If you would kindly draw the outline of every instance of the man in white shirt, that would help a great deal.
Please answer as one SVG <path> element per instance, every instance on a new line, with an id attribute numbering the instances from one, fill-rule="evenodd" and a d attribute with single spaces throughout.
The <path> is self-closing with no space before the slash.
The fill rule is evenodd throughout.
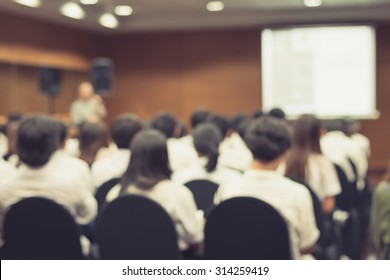
<path id="1" fill-rule="evenodd" d="M 95 161 L 92 167 L 92 172 L 96 188 L 100 187 L 104 183 L 113 178 L 120 177 L 124 174 L 129 164 L 131 152 L 129 147 L 133 138 L 143 127 L 141 122 L 137 116 L 129 114 L 118 116 L 114 121 L 113 121 L 110 128 L 111 132 L 111 136 L 118 149 L 108 156 L 102 159 Z"/>
<path id="2" fill-rule="evenodd" d="M 291 251 L 294 259 L 300 259 L 311 253 L 319 236 L 319 232 L 315 223 L 314 212 L 310 194 L 306 187 L 300 184 L 294 182 L 286 178 L 276 170 L 279 164 L 283 159 L 285 153 L 291 144 L 291 138 L 289 129 L 285 121 L 270 117 L 263 117 L 251 123 L 245 135 L 245 141 L 253 155 L 254 159 L 251 168 L 244 172 L 243 176 L 239 179 L 230 183 L 220 186 L 215 196 L 214 202 L 217 204 L 225 200 L 235 197 L 247 196 L 257 198 L 266 202 L 272 206 L 285 218 L 289 231 Z"/>
<path id="3" fill-rule="evenodd" d="M 58 122 L 50 117 L 42 115 L 33 115 L 24 119 L 19 127 L 17 141 L 17 152 L 23 164 L 19 169 L 16 175 L 6 182 L 0 185 L 0 217 L 2 218 L 4 214 L 9 207 L 22 199 L 35 196 L 48 198 L 67 208 L 79 224 L 87 224 L 95 218 L 97 210 L 97 204 L 95 199 L 91 193 L 80 179 L 79 174 L 74 174 L 73 170 L 66 168 L 57 151 L 59 147 L 59 143 Z"/>

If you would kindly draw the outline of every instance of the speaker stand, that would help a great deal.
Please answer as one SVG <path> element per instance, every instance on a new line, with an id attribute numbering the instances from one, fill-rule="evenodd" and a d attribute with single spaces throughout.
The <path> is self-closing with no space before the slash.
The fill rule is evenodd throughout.
<path id="1" fill-rule="evenodd" d="M 56 108 L 55 103 L 55 99 L 57 98 L 53 97 L 48 97 L 48 114 L 51 115 L 55 114 Z"/>

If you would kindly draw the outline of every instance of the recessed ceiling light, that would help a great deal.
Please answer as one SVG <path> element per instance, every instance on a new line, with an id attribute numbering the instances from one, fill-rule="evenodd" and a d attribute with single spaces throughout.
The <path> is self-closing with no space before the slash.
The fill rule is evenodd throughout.
<path id="1" fill-rule="evenodd" d="M 208 11 L 213 12 L 217 11 L 221 11 L 224 10 L 224 3 L 221 1 L 212 1 L 208 2 L 206 7 Z"/>
<path id="2" fill-rule="evenodd" d="M 80 0 L 80 4 L 81 3 L 85 5 L 92 5 L 98 3 L 99 0 Z"/>
<path id="3" fill-rule="evenodd" d="M 133 10 L 131 6 L 125 5 L 118 5 L 120 6 L 116 6 L 114 12 L 115 10 L 115 14 L 119 16 L 128 16 L 132 14 L 133 12 Z"/>
<path id="4" fill-rule="evenodd" d="M 17 3 L 25 6 L 37 8 L 38 7 L 41 5 L 41 0 L 12 0 Z"/>
<path id="5" fill-rule="evenodd" d="M 322 0 L 305 0 L 303 1 L 305 6 L 310 7 L 318 7 L 322 5 Z"/>
<path id="6" fill-rule="evenodd" d="M 119 23 L 117 19 L 113 14 L 109 13 L 104 13 L 104 14 L 100 16 L 99 21 L 100 24 L 105 27 L 109 28 L 114 29 L 118 27 Z"/>
<path id="7" fill-rule="evenodd" d="M 85 17 L 85 13 L 83 9 L 77 3 L 73 2 L 68 2 L 61 6 L 61 13 L 65 16 L 75 19 L 82 19 Z"/>

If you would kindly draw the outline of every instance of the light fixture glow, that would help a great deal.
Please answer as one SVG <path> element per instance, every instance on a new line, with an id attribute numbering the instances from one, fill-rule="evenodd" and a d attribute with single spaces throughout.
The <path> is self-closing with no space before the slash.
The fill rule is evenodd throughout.
<path id="1" fill-rule="evenodd" d="M 128 16 L 132 14 L 133 12 L 133 10 L 131 6 L 125 5 L 118 5 L 120 6 L 116 6 L 114 12 L 115 10 L 115 14 L 119 16 Z"/>
<path id="2" fill-rule="evenodd" d="M 305 6 L 310 7 L 318 7 L 322 5 L 322 0 L 305 0 L 303 1 Z"/>
<path id="3" fill-rule="evenodd" d="M 99 0 L 80 0 L 80 4 L 81 3 L 85 5 L 92 5 L 98 3 Z"/>
<path id="4" fill-rule="evenodd" d="M 39 7 L 41 4 L 41 0 L 12 0 L 15 2 L 22 5 L 35 8 Z"/>
<path id="5" fill-rule="evenodd" d="M 100 16 L 99 21 L 100 24 L 105 27 L 109 28 L 114 29 L 118 27 L 119 23 L 117 19 L 113 14 L 109 13 L 104 13 L 104 14 Z"/>
<path id="6" fill-rule="evenodd" d="M 85 17 L 85 13 L 83 9 L 76 3 L 72 2 L 68 2 L 61 6 L 61 13 L 65 16 L 75 19 L 82 19 Z"/>
<path id="7" fill-rule="evenodd" d="M 221 1 L 211 1 L 207 3 L 206 7 L 208 11 L 213 12 L 220 11 L 224 10 L 224 3 Z"/>

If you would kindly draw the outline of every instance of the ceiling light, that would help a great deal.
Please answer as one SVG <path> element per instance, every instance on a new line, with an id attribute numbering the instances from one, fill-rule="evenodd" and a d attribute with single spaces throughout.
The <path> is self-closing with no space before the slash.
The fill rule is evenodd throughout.
<path id="1" fill-rule="evenodd" d="M 206 7 L 208 11 L 213 12 L 217 11 L 221 11 L 224 10 L 224 3 L 221 1 L 212 1 L 208 2 Z"/>
<path id="2" fill-rule="evenodd" d="M 322 0 L 305 0 L 303 1 L 305 6 L 310 7 L 317 7 L 321 6 L 322 2 Z"/>
<path id="3" fill-rule="evenodd" d="M 82 19 L 85 17 L 85 13 L 83 9 L 77 3 L 73 2 L 68 2 L 61 6 L 61 13 L 65 16 L 75 19 Z"/>
<path id="4" fill-rule="evenodd" d="M 81 3 L 85 5 L 92 5 L 98 3 L 99 0 L 80 0 L 80 4 Z"/>
<path id="5" fill-rule="evenodd" d="M 114 29 L 118 27 L 119 23 L 115 16 L 113 14 L 109 13 L 104 13 L 104 14 L 100 16 L 99 21 L 100 24 L 105 27 Z"/>
<path id="6" fill-rule="evenodd" d="M 118 5 L 120 6 L 116 6 L 114 12 L 115 10 L 115 14 L 119 16 L 127 16 L 131 15 L 133 11 L 132 7 L 131 7 L 127 5 Z"/>
<path id="7" fill-rule="evenodd" d="M 41 0 L 12 0 L 17 3 L 25 6 L 37 8 L 38 7 L 41 5 Z"/>

